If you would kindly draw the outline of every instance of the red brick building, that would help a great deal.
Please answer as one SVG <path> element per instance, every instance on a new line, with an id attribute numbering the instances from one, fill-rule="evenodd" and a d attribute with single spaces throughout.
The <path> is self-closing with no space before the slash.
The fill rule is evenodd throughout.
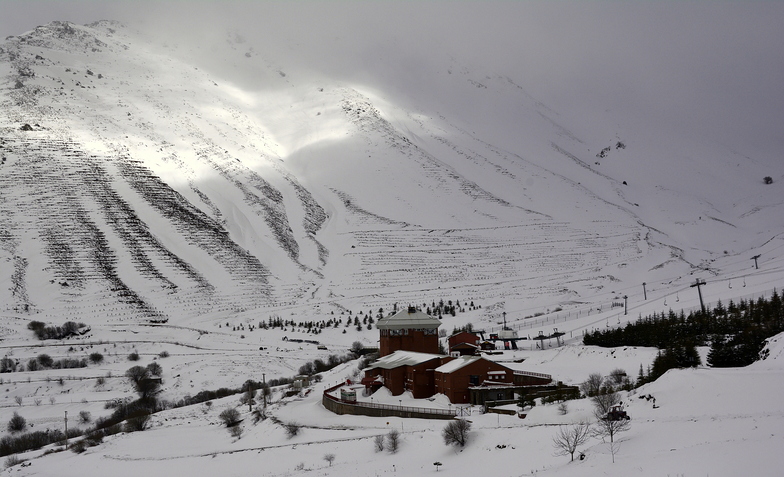
<path id="1" fill-rule="evenodd" d="M 457 352 L 460 356 L 466 355 L 478 355 L 480 351 L 480 338 L 473 333 L 467 332 L 459 332 L 449 337 L 448 342 L 450 355 L 454 356 Z"/>
<path id="2" fill-rule="evenodd" d="M 463 356 L 452 359 L 434 370 L 435 386 L 436 392 L 446 395 L 452 403 L 465 403 L 470 402 L 470 396 L 469 387 L 485 384 L 505 384 L 512 385 L 514 378 L 514 372 L 505 366 L 478 356 Z"/>
<path id="3" fill-rule="evenodd" d="M 435 368 L 439 367 L 444 361 L 450 359 L 446 356 L 427 353 L 410 352 L 401 350 L 381 358 L 371 365 L 365 372 L 365 377 L 361 383 L 372 390 L 386 386 L 393 395 L 399 395 L 406 391 L 411 391 L 414 398 L 427 398 L 436 393 L 433 375 Z"/>
<path id="4" fill-rule="evenodd" d="M 413 307 L 408 308 L 378 320 L 376 327 L 380 332 L 379 355 L 383 357 L 399 350 L 438 354 L 438 328 L 442 322 L 436 318 L 432 317 Z"/>
<path id="5" fill-rule="evenodd" d="M 503 387 L 515 385 L 515 372 L 507 367 L 479 356 L 470 355 L 454 357 L 438 354 L 438 329 L 440 321 L 410 306 L 409 308 L 379 320 L 377 324 L 380 334 L 380 358 L 366 369 L 362 384 L 372 391 L 386 386 L 394 396 L 409 391 L 417 399 L 426 398 L 442 392 L 453 403 L 471 403 L 471 392 L 469 388 L 481 386 Z M 480 344 L 480 339 L 472 333 L 457 333 L 449 339 L 450 348 L 476 351 Z"/>
<path id="6" fill-rule="evenodd" d="M 441 355 L 404 351 L 397 351 L 378 360 L 367 369 L 362 384 L 373 391 L 383 386 L 387 387 L 394 396 L 409 390 L 414 398 L 426 398 L 439 393 L 446 395 L 452 403 L 470 403 L 469 387 L 484 385 L 513 385 L 515 372 L 505 366 L 478 356 L 462 356 L 457 358 Z"/>

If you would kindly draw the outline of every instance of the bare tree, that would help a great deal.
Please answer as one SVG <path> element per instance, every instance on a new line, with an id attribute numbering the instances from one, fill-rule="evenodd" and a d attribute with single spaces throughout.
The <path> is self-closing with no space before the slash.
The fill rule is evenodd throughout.
<path id="1" fill-rule="evenodd" d="M 255 401 L 256 390 L 249 386 L 248 386 L 247 390 L 243 393 L 240 399 L 240 404 L 247 404 L 249 407 L 249 412 L 252 412 L 252 407 Z"/>
<path id="2" fill-rule="evenodd" d="M 351 346 L 350 349 L 351 352 L 357 355 L 361 355 L 363 348 L 364 350 L 364 345 L 359 341 L 354 341 Z"/>
<path id="3" fill-rule="evenodd" d="M 446 445 L 456 444 L 461 447 L 465 446 L 468 437 L 468 433 L 471 427 L 471 423 L 464 419 L 458 419 L 449 422 L 442 431 L 443 438 Z"/>
<path id="4" fill-rule="evenodd" d="M 614 392 L 613 393 L 601 394 L 597 394 L 590 399 L 594 406 L 594 413 L 597 419 L 603 419 L 611 409 L 620 402 L 620 395 Z"/>
<path id="5" fill-rule="evenodd" d="M 131 382 L 139 395 L 141 401 L 154 401 L 155 397 L 160 391 L 162 381 L 158 378 L 152 375 L 151 371 L 147 368 L 140 366 L 134 366 L 126 371 L 125 375 Z"/>
<path id="6" fill-rule="evenodd" d="M 556 449 L 556 455 L 570 455 L 572 462 L 574 459 L 574 453 L 580 445 L 584 444 L 592 436 L 590 425 L 586 422 L 582 422 L 569 426 L 560 426 L 558 432 L 553 438 L 553 445 Z"/>
<path id="7" fill-rule="evenodd" d="M 375 449 L 378 452 L 383 451 L 385 446 L 384 441 L 385 439 L 383 435 L 376 435 L 373 440 Z"/>
<path id="8" fill-rule="evenodd" d="M 616 388 L 622 386 L 627 379 L 628 379 L 626 371 L 620 368 L 614 368 L 610 373 L 609 377 L 613 384 Z"/>
<path id="9" fill-rule="evenodd" d="M 592 397 L 600 393 L 604 379 L 601 374 L 597 373 L 592 373 L 579 387 L 581 392 L 588 397 Z"/>
<path id="10" fill-rule="evenodd" d="M 324 455 L 323 459 L 329 463 L 329 465 L 330 467 L 335 459 L 335 454 L 331 453 L 329 453 Z"/>
<path id="11" fill-rule="evenodd" d="M 391 429 L 387 435 L 388 448 L 391 453 L 396 453 L 399 447 L 400 437 L 399 432 L 395 429 Z"/>
<path id="12" fill-rule="evenodd" d="M 236 438 L 238 440 L 240 439 L 242 435 L 244 430 L 242 426 L 240 425 L 236 425 L 234 426 L 228 428 L 228 429 L 231 436 Z"/>
<path id="13" fill-rule="evenodd" d="M 591 400 L 594 405 L 594 414 L 597 420 L 597 425 L 593 432 L 598 437 L 604 439 L 608 437 L 611 443 L 613 443 L 615 434 L 629 430 L 630 426 L 630 422 L 628 418 L 609 413 L 611 409 L 620 402 L 620 397 L 618 393 L 610 393 L 608 394 L 601 394 L 594 396 Z"/>
<path id="14" fill-rule="evenodd" d="M 597 424 L 593 431 L 594 436 L 604 439 L 609 437 L 610 443 L 614 443 L 614 438 L 616 434 L 630 430 L 630 421 L 626 419 L 615 419 L 605 416 L 605 418 L 601 418 L 597 420 Z"/>

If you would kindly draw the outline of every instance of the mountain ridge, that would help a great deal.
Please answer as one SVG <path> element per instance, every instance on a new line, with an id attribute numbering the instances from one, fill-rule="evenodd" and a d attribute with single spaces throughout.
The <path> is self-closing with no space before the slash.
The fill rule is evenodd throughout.
<path id="1" fill-rule="evenodd" d="M 758 187 L 748 180 L 764 170 L 759 166 L 727 178 L 736 156 L 713 146 L 679 140 L 662 148 L 653 135 L 614 133 L 579 132 L 508 77 L 477 74 L 453 59 L 436 56 L 432 67 L 446 80 L 441 91 L 428 100 L 426 88 L 399 100 L 396 92 L 355 84 L 300 68 L 293 56 L 288 63 L 268 59 L 233 33 L 216 49 L 221 67 L 190 66 L 185 58 L 199 55 L 200 47 L 162 45 L 117 22 L 103 21 L 84 26 L 58 21 L 5 41 L 0 52 L 4 68 L 1 180 L 5 236 L 1 237 L 5 273 L 0 278 L 8 310 L 34 309 L 54 318 L 76 292 L 89 303 L 112 303 L 124 319 L 158 321 L 181 317 L 182 300 L 194 300 L 188 314 L 224 316 L 235 310 L 297 305 L 313 310 L 318 296 L 337 308 L 366 303 L 374 306 L 400 300 L 418 302 L 433 289 L 448 285 L 461 294 L 494 302 L 560 304 L 648 281 L 664 289 L 702 270 L 726 273 L 720 262 L 781 236 L 781 224 L 772 219 L 784 203 L 770 192 L 780 189 L 779 181 L 758 191 L 724 198 L 711 189 L 739 181 L 743 188 Z M 248 85 L 249 72 L 260 73 L 254 87 Z M 705 164 L 720 168 L 714 173 L 702 173 Z M 718 152 L 708 162 L 704 151 Z"/>

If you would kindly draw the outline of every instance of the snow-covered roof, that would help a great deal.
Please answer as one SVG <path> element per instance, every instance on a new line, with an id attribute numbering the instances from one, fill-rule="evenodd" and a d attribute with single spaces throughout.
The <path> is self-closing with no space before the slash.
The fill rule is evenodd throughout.
<path id="1" fill-rule="evenodd" d="M 411 366 L 420 364 L 433 359 L 443 358 L 446 356 L 435 354 L 399 350 L 381 358 L 368 367 L 367 369 L 373 369 L 377 368 L 388 369 L 393 369 L 402 366 Z"/>
<path id="2" fill-rule="evenodd" d="M 420 329 L 435 329 L 439 327 L 441 323 L 438 319 L 431 316 L 419 310 L 408 308 L 378 320 L 376 327 L 381 330 Z"/>
<path id="3" fill-rule="evenodd" d="M 435 369 L 436 372 L 448 374 L 464 367 L 474 362 L 484 358 L 477 356 L 463 356 L 454 359 L 451 361 Z"/>

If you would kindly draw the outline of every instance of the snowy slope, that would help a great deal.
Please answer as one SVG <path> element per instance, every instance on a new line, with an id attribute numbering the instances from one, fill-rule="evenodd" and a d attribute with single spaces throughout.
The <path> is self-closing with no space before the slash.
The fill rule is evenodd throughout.
<path id="1" fill-rule="evenodd" d="M 780 245 L 781 184 L 760 184 L 769 167 L 717 146 L 668 134 L 663 137 L 629 125 L 614 131 L 595 131 L 591 125 L 547 109 L 509 78 L 475 72 L 436 52 L 425 86 L 438 85 L 438 91 L 412 88 L 402 79 L 387 90 L 343 81 L 296 64 L 296 56 L 270 59 L 230 34 L 207 55 L 219 59 L 205 65 L 200 48 L 157 43 L 122 25 L 103 21 L 88 27 L 56 22 L 7 41 L 1 53 L 4 67 L 2 200 L 4 219 L 2 292 L 7 311 L 28 309 L 48 319 L 67 310 L 90 322 L 104 322 L 83 306 L 110 307 L 120 320 L 183 320 L 182 309 L 190 316 L 312 302 L 344 307 L 423 301 L 447 283 L 455 297 L 554 306 L 648 283 L 651 288 L 688 284 L 688 274 L 705 270 L 714 275 L 748 268 L 747 256 Z"/>

